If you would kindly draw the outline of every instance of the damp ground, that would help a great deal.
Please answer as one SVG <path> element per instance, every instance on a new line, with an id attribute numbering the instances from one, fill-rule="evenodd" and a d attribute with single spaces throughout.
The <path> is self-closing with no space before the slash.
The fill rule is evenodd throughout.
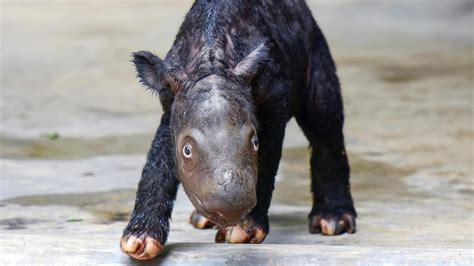
<path id="1" fill-rule="evenodd" d="M 337 63 L 345 100 L 346 118 L 345 134 L 351 167 L 352 192 L 359 215 L 356 234 L 328 237 L 308 234 L 307 216 L 311 206 L 308 144 L 293 120 L 289 123 L 270 213 L 271 234 L 261 246 L 213 244 L 215 230 L 196 230 L 187 222 L 193 207 L 180 189 L 173 214 L 169 242 L 161 262 L 216 264 L 263 263 L 353 263 L 472 264 L 474 243 L 473 123 L 474 57 L 472 28 L 473 6 L 469 0 L 448 2 L 400 1 L 393 3 L 373 1 L 309 1 L 310 6 L 327 37 Z M 161 109 L 158 99 L 137 85 L 129 56 L 135 50 L 150 50 L 164 56 L 191 2 L 122 2 L 112 5 L 105 3 L 44 1 L 40 2 L 1 2 L 1 33 L 0 224 L 0 263 L 53 263 L 95 264 L 99 262 L 132 263 L 119 251 L 118 242 L 133 205 L 134 196 L 147 150 L 160 117 Z"/>

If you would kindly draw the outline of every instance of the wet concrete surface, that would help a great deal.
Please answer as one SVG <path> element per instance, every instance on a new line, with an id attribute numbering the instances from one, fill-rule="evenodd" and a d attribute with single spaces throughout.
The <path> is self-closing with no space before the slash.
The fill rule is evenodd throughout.
<path id="1" fill-rule="evenodd" d="M 332 48 L 343 87 L 346 113 L 345 132 L 352 173 L 352 190 L 359 216 L 357 234 L 328 237 L 308 234 L 307 215 L 311 207 L 308 144 L 293 120 L 289 125 L 270 213 L 271 233 L 260 247 L 212 244 L 216 230 L 196 230 L 186 222 L 193 208 L 180 189 L 173 214 L 169 243 L 161 263 L 239 264 L 251 261 L 256 263 L 373 264 L 393 263 L 472 264 L 474 243 L 473 125 L 474 57 L 472 28 L 473 7 L 470 1 L 392 1 L 308 1 Z M 82 264 L 102 262 L 131 263 L 119 250 L 118 241 L 132 207 L 135 191 L 148 147 L 161 114 L 158 100 L 136 83 L 129 55 L 136 50 L 148 49 L 164 56 L 191 2 L 114 2 L 43 2 L 1 2 L 1 26 L 0 169 L 0 263 L 33 263 L 40 255 L 57 254 L 49 262 Z M 59 139 L 50 140 L 43 136 L 48 132 L 59 132 Z M 37 263 L 49 264 L 43 259 Z"/>

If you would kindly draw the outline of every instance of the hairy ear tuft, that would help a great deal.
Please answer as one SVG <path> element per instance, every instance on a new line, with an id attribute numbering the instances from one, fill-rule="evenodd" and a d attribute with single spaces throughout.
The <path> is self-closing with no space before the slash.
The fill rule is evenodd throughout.
<path id="1" fill-rule="evenodd" d="M 249 54 L 243 59 L 233 68 L 233 72 L 249 84 L 252 79 L 260 70 L 263 67 L 268 64 L 270 53 L 270 46 L 265 42 L 263 42 Z"/>
<path id="2" fill-rule="evenodd" d="M 148 88 L 157 92 L 170 83 L 171 76 L 171 72 L 172 68 L 168 63 L 152 53 L 147 51 L 140 51 L 132 54 L 133 58 L 132 61 L 135 66 L 137 71 L 137 75 L 140 80 L 140 82 Z"/>

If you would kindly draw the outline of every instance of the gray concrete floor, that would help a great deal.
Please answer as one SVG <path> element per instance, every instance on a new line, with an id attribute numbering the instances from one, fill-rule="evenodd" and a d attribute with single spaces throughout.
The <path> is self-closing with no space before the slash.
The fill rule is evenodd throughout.
<path id="1" fill-rule="evenodd" d="M 294 121 L 290 121 L 270 214 L 271 232 L 262 246 L 213 244 L 215 230 L 195 230 L 186 222 L 193 208 L 183 192 L 179 192 L 173 217 L 169 241 L 159 262 L 166 264 L 424 264 L 474 264 L 473 183 L 473 90 L 474 58 L 472 25 L 474 25 L 472 1 L 339 1 L 308 1 L 332 48 L 343 87 L 347 120 L 345 130 L 351 165 L 353 194 L 359 214 L 357 234 L 332 237 L 308 234 L 306 217 L 312 203 L 309 188 L 307 143 Z M 121 2 L 56 1 L 26 2 L 2 1 L 0 5 L 1 28 L 0 167 L 0 264 L 63 264 L 134 263 L 119 251 L 118 242 L 133 204 L 133 198 L 147 149 L 162 112 L 158 100 L 136 83 L 133 66 L 129 62 L 131 51 L 150 50 L 162 55 L 166 53 L 191 1 Z M 51 141 L 43 136 L 49 132 L 59 132 L 60 138 Z"/>

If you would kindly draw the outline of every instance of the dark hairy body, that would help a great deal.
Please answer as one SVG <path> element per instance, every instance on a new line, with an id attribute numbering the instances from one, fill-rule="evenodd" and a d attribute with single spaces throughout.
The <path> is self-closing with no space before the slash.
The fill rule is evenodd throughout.
<path id="1" fill-rule="evenodd" d="M 325 39 L 305 2 L 297 0 L 267 1 L 238 0 L 228 1 L 198 0 L 189 11 L 165 60 L 160 59 L 148 52 L 134 53 L 134 60 L 141 82 L 159 95 L 164 111 L 161 122 L 151 146 L 139 185 L 134 209 L 121 241 L 122 250 L 136 259 L 150 259 L 160 254 L 166 241 L 169 230 L 169 221 L 178 186 L 182 182 L 188 195 L 198 210 L 191 216 L 191 223 L 198 228 L 210 227 L 214 221 L 220 228 L 216 236 L 216 242 L 261 243 L 269 231 L 268 211 L 280 159 L 286 123 L 294 116 L 309 141 L 311 150 L 311 185 L 314 201 L 309 217 L 309 232 L 330 235 L 355 232 L 356 213 L 351 196 L 349 180 L 350 171 L 344 143 L 343 128 L 344 119 L 342 98 L 335 66 Z M 252 202 L 227 214 L 225 207 L 219 206 L 218 210 L 223 219 L 205 211 L 209 208 L 201 201 L 203 196 L 197 192 L 199 199 L 193 199 L 197 184 L 188 180 L 190 164 L 194 172 L 194 162 L 180 158 L 182 132 L 191 128 L 207 136 L 232 119 L 236 121 L 227 128 L 249 128 L 244 134 L 253 140 L 255 151 L 255 160 L 239 161 L 234 168 L 250 166 L 235 176 L 246 180 L 249 189 L 245 198 L 239 194 L 240 188 L 233 192 L 239 200 Z M 229 100 L 220 112 L 209 106 L 209 100 L 215 94 Z M 235 154 L 251 158 L 251 148 L 235 151 Z M 205 161 L 212 154 L 207 157 L 202 156 L 198 164 Z M 251 169 L 252 161 L 258 169 Z M 201 168 L 201 173 L 212 166 Z M 256 199 L 250 199 L 253 194 Z"/>

